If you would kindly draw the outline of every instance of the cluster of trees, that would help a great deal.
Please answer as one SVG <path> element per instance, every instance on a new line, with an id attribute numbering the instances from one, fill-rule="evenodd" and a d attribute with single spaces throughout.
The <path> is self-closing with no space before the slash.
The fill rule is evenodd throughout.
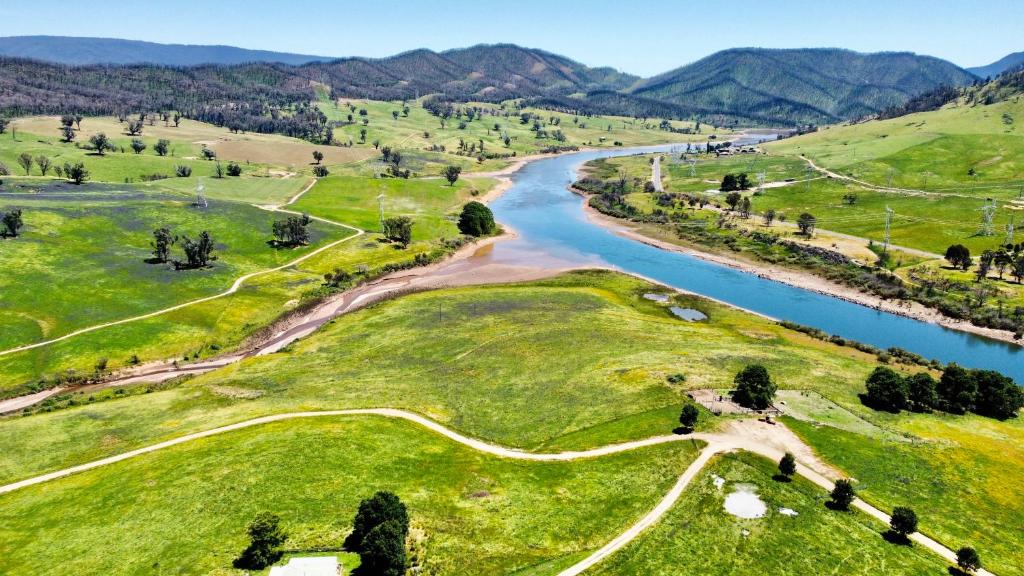
<path id="1" fill-rule="evenodd" d="M 379 491 L 372 497 L 361 501 L 356 515 L 353 521 L 353 529 L 345 541 L 345 548 L 359 553 L 361 560 L 360 572 L 371 576 L 401 576 L 405 574 L 406 566 L 406 540 L 409 529 L 409 517 L 407 509 L 398 496 L 389 491 Z"/>
<path id="2" fill-rule="evenodd" d="M 742 190 L 747 190 L 751 187 L 751 183 L 746 173 L 733 174 L 725 174 L 720 186 L 720 191 L 727 192 Z"/>
<path id="3" fill-rule="evenodd" d="M 937 410 L 958 414 L 972 412 L 985 416 L 1001 419 L 1014 417 L 1024 405 L 1024 392 L 1010 378 L 992 370 L 972 370 L 963 368 L 955 364 L 949 364 L 938 381 L 925 372 L 903 376 L 884 366 L 876 368 L 867 378 L 864 402 L 873 408 L 897 413 L 904 409 L 922 413 Z"/>
<path id="4" fill-rule="evenodd" d="M 21 153 L 18 158 L 18 164 L 24 169 L 26 176 L 30 175 L 32 166 L 37 165 L 42 176 L 46 176 L 52 166 L 52 162 L 50 158 L 44 155 L 40 155 L 35 157 L 28 153 Z"/>
<path id="5" fill-rule="evenodd" d="M 776 384 L 772 381 L 766 368 L 756 364 L 747 366 L 737 373 L 734 379 L 735 388 L 732 393 L 732 399 L 739 404 L 744 407 L 756 410 L 762 410 L 771 407 L 777 388 Z"/>
<path id="6" fill-rule="evenodd" d="M 1024 243 L 1005 244 L 994 250 L 984 250 L 980 256 L 975 274 L 977 281 L 985 280 L 994 269 L 1001 280 L 1007 271 L 1020 283 L 1024 282 Z M 948 247 L 944 258 L 954 267 L 966 271 L 972 266 L 973 262 L 969 249 L 961 244 L 956 244 Z"/>
<path id="7" fill-rule="evenodd" d="M 17 237 L 19 234 L 19 230 L 23 227 L 22 210 L 16 208 L 8 211 L 0 212 L 0 223 L 4 227 L 0 232 L 0 237 Z"/>
<path id="8" fill-rule="evenodd" d="M 275 245 L 285 247 L 292 247 L 308 244 L 310 239 L 308 230 L 308 226 L 311 222 L 311 218 L 306 214 L 295 216 L 290 216 L 283 220 L 275 221 L 272 226 L 272 232 L 275 240 L 273 241 Z"/>
<path id="9" fill-rule="evenodd" d="M 496 227 L 492 211 L 485 205 L 476 201 L 471 201 L 464 206 L 460 215 L 458 223 L 458 227 L 461 233 L 472 236 L 478 237 L 491 234 L 495 231 Z"/>
<path id="10" fill-rule="evenodd" d="M 173 234 L 169 228 L 163 227 L 153 231 L 154 238 L 151 244 L 153 258 L 147 261 L 153 263 L 166 263 L 170 260 L 177 270 L 202 268 L 208 266 L 210 261 L 215 260 L 216 256 L 212 255 L 214 248 L 214 240 L 207 231 L 202 231 L 195 241 L 187 236 L 179 237 Z M 180 243 L 185 256 L 185 261 L 171 260 L 170 255 L 171 246 Z"/>
<path id="11" fill-rule="evenodd" d="M 749 197 L 744 196 L 738 192 L 734 192 L 727 193 L 725 200 L 731 210 L 736 211 L 744 218 L 748 218 L 751 210 L 751 201 Z"/>
<path id="12" fill-rule="evenodd" d="M 408 247 L 412 239 L 412 228 L 414 223 L 409 217 L 403 216 L 385 218 L 382 223 L 383 228 L 382 232 L 386 239 L 390 241 L 400 243 L 403 249 Z"/>

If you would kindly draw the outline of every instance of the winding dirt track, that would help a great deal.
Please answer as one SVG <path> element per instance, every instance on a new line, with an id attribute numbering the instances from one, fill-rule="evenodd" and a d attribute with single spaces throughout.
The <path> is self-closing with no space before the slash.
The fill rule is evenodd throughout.
<path id="1" fill-rule="evenodd" d="M 468 437 L 420 415 L 405 410 L 386 408 L 358 409 L 285 413 L 256 418 L 183 436 L 120 454 L 0 486 L 1 495 L 196 440 L 268 423 L 303 418 L 355 416 L 377 416 L 407 420 L 469 448 L 497 457 L 528 461 L 559 462 L 600 457 L 672 442 L 704 441 L 706 445 L 669 491 L 653 509 L 604 546 L 576 564 L 560 572 L 558 576 L 575 576 L 584 572 L 628 544 L 653 525 L 673 507 L 689 484 L 715 455 L 732 451 L 745 450 L 776 461 L 787 451 L 793 451 L 798 460 L 797 473 L 826 490 L 831 490 L 835 473 L 815 457 L 809 448 L 781 424 L 770 425 L 754 421 L 736 422 L 722 433 L 696 433 L 688 435 L 667 435 L 608 445 L 588 450 L 547 453 L 533 453 L 494 444 Z M 919 532 L 909 538 L 954 564 L 955 552 Z M 855 508 L 887 524 L 890 516 L 857 498 L 853 504 Z M 989 572 L 979 569 L 978 574 L 990 576 Z"/>

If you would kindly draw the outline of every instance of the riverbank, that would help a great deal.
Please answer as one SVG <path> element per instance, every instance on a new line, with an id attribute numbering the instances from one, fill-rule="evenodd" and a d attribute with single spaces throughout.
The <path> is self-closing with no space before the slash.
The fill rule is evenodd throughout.
<path id="1" fill-rule="evenodd" d="M 1022 344 L 1011 332 L 977 326 L 967 321 L 950 318 L 933 309 L 912 301 L 883 299 L 828 280 L 813 274 L 775 265 L 758 262 L 678 244 L 656 238 L 642 232 L 639 225 L 606 215 L 589 206 L 588 197 L 570 188 L 575 193 L 581 196 L 585 212 L 589 221 L 624 237 L 661 249 L 680 253 L 802 289 L 833 297 L 880 311 L 890 313 L 995 340 L 1018 345 Z"/>

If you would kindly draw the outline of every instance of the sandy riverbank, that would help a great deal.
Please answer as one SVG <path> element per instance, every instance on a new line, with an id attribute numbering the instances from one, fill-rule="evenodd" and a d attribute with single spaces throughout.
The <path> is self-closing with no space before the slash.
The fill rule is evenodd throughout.
<path id="1" fill-rule="evenodd" d="M 831 296 L 878 310 L 1005 342 L 1020 345 L 1020 340 L 1015 340 L 1011 332 L 977 326 L 965 321 L 950 318 L 933 309 L 911 301 L 886 300 L 828 280 L 809 273 L 764 263 L 754 262 L 739 258 L 680 245 L 650 237 L 640 232 L 628 222 L 605 215 L 592 208 L 584 197 L 583 203 L 588 219 L 592 222 L 625 237 L 662 249 L 681 253 L 736 269 L 768 279 L 818 293 Z"/>

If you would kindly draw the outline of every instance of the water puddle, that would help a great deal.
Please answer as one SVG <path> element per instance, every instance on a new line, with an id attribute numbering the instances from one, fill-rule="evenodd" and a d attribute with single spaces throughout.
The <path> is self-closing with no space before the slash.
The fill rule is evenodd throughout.
<path id="1" fill-rule="evenodd" d="M 666 303 L 669 299 L 668 295 L 652 293 L 646 293 L 642 295 L 645 299 L 661 303 Z"/>
<path id="2" fill-rule="evenodd" d="M 708 317 L 703 313 L 697 310 L 688 308 L 683 308 L 674 306 L 669 309 L 674 315 L 682 319 L 693 322 L 706 320 Z"/>
<path id="3" fill-rule="evenodd" d="M 760 518 L 764 517 L 767 511 L 767 507 L 758 495 L 756 486 L 749 484 L 736 484 L 733 491 L 725 498 L 724 507 L 727 512 L 739 518 L 750 519 Z"/>

